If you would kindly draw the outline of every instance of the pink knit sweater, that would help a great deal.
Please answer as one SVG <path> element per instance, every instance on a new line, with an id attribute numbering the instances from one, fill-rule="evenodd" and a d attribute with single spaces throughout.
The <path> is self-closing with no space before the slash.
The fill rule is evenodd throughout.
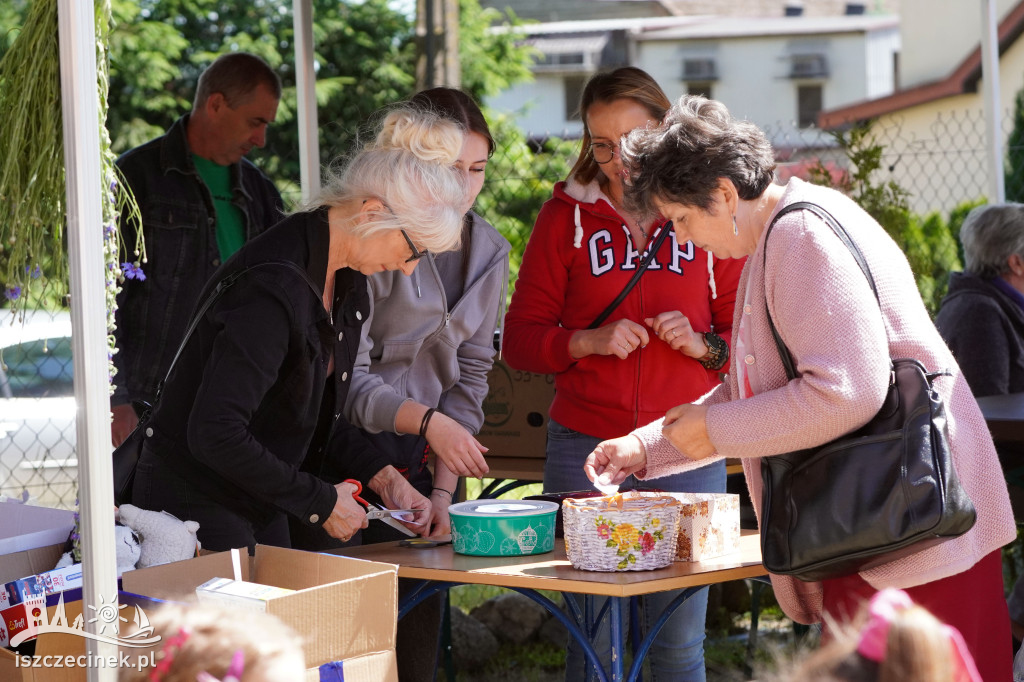
<path id="1" fill-rule="evenodd" d="M 863 572 L 862 577 L 875 588 L 908 588 L 965 571 L 990 552 L 1015 539 L 1016 531 L 1002 470 L 982 414 L 952 356 L 928 316 L 903 253 L 874 220 L 843 194 L 792 178 L 776 210 L 798 201 L 811 201 L 824 207 L 842 224 L 864 255 L 879 291 L 882 312 L 853 257 L 825 223 L 805 210 L 783 216 L 771 232 L 764 266 L 764 234 L 740 277 L 733 331 L 748 324 L 752 345 L 741 358 L 734 356 L 728 380 L 697 401 L 710 406 L 705 419 L 709 435 L 720 457 L 741 458 L 754 510 L 760 514 L 762 485 L 759 458 L 823 444 L 866 423 L 879 410 L 888 384 L 888 358 L 917 358 L 931 371 L 949 368 L 954 376 L 938 378 L 934 384 L 946 403 L 953 461 L 961 481 L 976 508 L 978 520 L 969 533 L 909 556 Z M 647 468 L 640 477 L 654 478 L 707 464 L 714 460 L 689 461 L 662 436 L 660 420 L 633 432 L 647 447 Z M 821 585 L 783 576 L 771 576 L 776 595 L 785 613 L 800 623 L 819 622 L 822 609 Z M 778 332 L 794 357 L 800 378 L 788 383 L 766 319 L 766 299 Z M 741 400 L 734 366 L 742 361 L 750 371 L 754 395 Z"/>

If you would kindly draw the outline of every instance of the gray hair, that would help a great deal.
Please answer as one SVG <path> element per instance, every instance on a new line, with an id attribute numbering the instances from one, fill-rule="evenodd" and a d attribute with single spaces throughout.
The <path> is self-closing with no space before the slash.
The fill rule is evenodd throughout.
<path id="1" fill-rule="evenodd" d="M 468 191 L 466 179 L 454 166 L 460 154 L 464 138 L 462 126 L 431 112 L 407 104 L 393 109 L 385 116 L 374 139 L 352 155 L 340 171 L 328 170 L 323 189 L 319 195 L 305 210 L 324 205 L 338 205 L 350 199 L 379 198 L 388 210 L 380 212 L 373 219 L 352 226 L 353 234 L 366 236 L 382 230 L 404 229 L 420 247 L 436 253 L 459 248 L 462 225 L 462 208 Z"/>
<path id="2" fill-rule="evenodd" d="M 264 85 L 279 101 L 282 93 L 282 86 L 279 76 L 263 59 L 253 54 L 240 52 L 221 55 L 200 75 L 193 103 L 193 112 L 200 110 L 215 92 L 223 95 L 229 106 L 235 107 L 259 86 Z"/>
<path id="3" fill-rule="evenodd" d="M 628 174 L 625 195 L 626 208 L 645 215 L 656 213 L 653 200 L 677 203 L 707 211 L 712 202 L 711 197 L 721 178 L 728 178 L 736 187 L 742 200 L 751 200 L 761 196 L 772 182 L 775 166 L 771 145 L 764 133 L 754 124 L 733 118 L 722 103 L 699 96 L 684 95 L 669 109 L 661 125 L 636 129 L 625 137 L 620 148 L 620 156 Z"/>
<path id="4" fill-rule="evenodd" d="M 1009 271 L 1008 260 L 1013 253 L 1024 257 L 1024 204 L 1009 203 L 993 204 L 976 207 L 968 214 L 961 228 L 959 237 L 964 249 L 965 263 L 965 271 L 983 278 L 994 278 Z"/>

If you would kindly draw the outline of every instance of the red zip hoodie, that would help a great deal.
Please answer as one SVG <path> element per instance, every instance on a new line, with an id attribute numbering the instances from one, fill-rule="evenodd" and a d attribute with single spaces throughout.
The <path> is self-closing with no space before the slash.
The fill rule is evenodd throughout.
<path id="1" fill-rule="evenodd" d="M 572 181 L 556 184 L 552 198 L 543 205 L 523 256 L 516 286 L 505 320 L 502 356 L 512 368 L 555 375 L 556 394 L 550 409 L 550 417 L 572 430 L 604 439 L 624 435 L 636 427 L 661 418 L 670 407 L 695 400 L 719 383 L 717 371 L 708 371 L 694 359 L 670 348 L 650 331 L 651 343 L 622 360 L 614 356 L 591 355 L 576 361 L 568 354 L 569 339 L 575 331 L 586 328 L 621 292 L 645 255 L 636 248 L 622 219 L 604 197 L 596 182 L 584 187 Z M 745 259 L 713 259 L 713 279 L 709 276 L 708 253 L 689 242 L 677 243 L 674 233 L 667 236 L 653 261 L 630 293 L 603 324 L 626 318 L 644 325 L 644 319 L 673 310 L 682 311 L 696 331 L 714 331 L 730 343 L 737 283 Z M 658 222 L 648 232 L 653 243 Z"/>

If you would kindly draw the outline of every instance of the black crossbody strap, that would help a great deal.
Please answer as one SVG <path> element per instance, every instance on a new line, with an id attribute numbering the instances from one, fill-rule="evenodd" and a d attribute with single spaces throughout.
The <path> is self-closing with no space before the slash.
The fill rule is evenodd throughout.
<path id="1" fill-rule="evenodd" d="M 634 274 L 620 293 L 590 324 L 586 329 L 594 329 L 600 326 L 622 302 L 638 281 L 660 248 L 669 233 L 673 228 L 673 221 L 668 221 L 662 226 L 661 231 Z"/>
<path id="2" fill-rule="evenodd" d="M 825 222 L 850 251 L 858 265 L 866 277 L 877 301 L 878 292 L 866 260 L 860 250 L 853 242 L 843 227 L 827 210 L 816 204 L 809 202 L 796 202 L 781 209 L 767 228 L 763 256 L 763 268 L 766 267 L 767 240 L 773 227 L 782 216 L 790 212 L 800 210 L 809 210 Z M 797 375 L 792 359 L 773 322 L 766 300 L 766 310 L 771 331 L 789 379 L 795 379 Z"/>
<path id="3" fill-rule="evenodd" d="M 320 289 L 313 283 L 305 269 L 290 261 L 266 261 L 248 266 L 227 276 L 219 282 L 193 317 L 173 359 L 169 366 L 164 378 L 159 382 L 154 399 L 154 406 L 158 401 L 164 384 L 182 353 L 191 336 L 212 305 L 240 278 L 247 273 L 258 268 L 268 266 L 282 266 L 289 267 L 301 275 L 304 280 L 318 298 L 322 296 Z"/>

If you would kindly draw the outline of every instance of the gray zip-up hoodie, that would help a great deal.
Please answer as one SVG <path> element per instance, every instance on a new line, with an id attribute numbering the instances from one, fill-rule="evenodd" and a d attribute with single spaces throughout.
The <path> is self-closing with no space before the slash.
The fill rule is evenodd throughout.
<path id="1" fill-rule="evenodd" d="M 509 243 L 495 228 L 473 212 L 471 247 L 463 296 L 450 310 L 432 254 L 427 255 L 411 277 L 397 271 L 379 273 L 368 278 L 372 311 L 362 330 L 362 337 L 345 411 L 349 421 L 371 433 L 395 432 L 395 419 L 400 406 L 409 398 L 427 406 L 435 406 L 475 435 L 483 423 L 482 403 L 488 392 L 487 375 L 494 361 L 494 333 L 502 321 L 508 279 Z"/>

